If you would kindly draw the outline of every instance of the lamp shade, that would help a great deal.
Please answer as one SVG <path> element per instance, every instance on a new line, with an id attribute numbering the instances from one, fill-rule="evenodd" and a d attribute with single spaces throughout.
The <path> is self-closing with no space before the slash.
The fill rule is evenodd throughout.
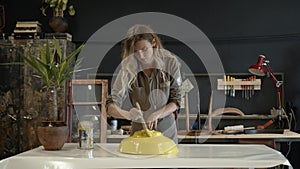
<path id="1" fill-rule="evenodd" d="M 248 71 L 253 74 L 259 76 L 264 76 L 266 74 L 266 70 L 263 67 L 263 65 L 265 57 L 264 55 L 259 55 L 259 56 L 258 60 L 256 64 L 252 65 L 248 68 Z"/>

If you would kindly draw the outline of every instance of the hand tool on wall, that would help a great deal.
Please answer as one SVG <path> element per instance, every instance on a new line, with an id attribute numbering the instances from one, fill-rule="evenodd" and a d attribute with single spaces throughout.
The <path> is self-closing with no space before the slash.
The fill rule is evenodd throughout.
<path id="1" fill-rule="evenodd" d="M 250 85 L 247 85 L 247 99 L 249 100 L 251 97 L 251 89 Z M 251 81 L 251 77 L 250 77 L 246 79 L 248 80 L 246 81 Z"/>
<path id="2" fill-rule="evenodd" d="M 247 101 L 248 99 L 248 85 L 244 85 L 244 94 L 245 92 L 244 96 L 246 97 L 244 97 Z M 248 81 L 248 78 L 247 78 L 245 79 L 244 80 L 244 81 Z"/>
<path id="3" fill-rule="evenodd" d="M 231 95 L 230 94 L 231 89 L 230 91 L 231 87 L 230 85 L 229 85 L 227 85 L 227 95 Z M 229 82 L 230 80 L 230 76 L 226 76 L 226 82 Z"/>
<path id="4" fill-rule="evenodd" d="M 253 97 L 254 93 L 255 89 L 254 91 L 254 85 L 251 86 L 252 90 L 252 94 L 251 94 Z M 252 81 L 255 81 L 256 80 L 256 76 L 254 74 L 252 77 Z"/>
<path id="5" fill-rule="evenodd" d="M 227 95 L 227 85 L 225 83 L 224 88 L 224 94 Z M 227 80 L 226 76 L 225 74 L 223 78 L 224 82 L 228 81 Z"/>
<path id="6" fill-rule="evenodd" d="M 232 96 L 233 89 L 233 85 L 230 85 L 229 92 L 229 96 Z M 232 82 L 232 77 L 230 76 L 228 76 L 228 81 Z"/>
<path id="7" fill-rule="evenodd" d="M 245 85 L 241 85 L 242 91 L 242 98 L 246 99 L 245 98 Z M 244 79 L 242 79 L 242 82 L 246 80 Z"/>
<path id="8" fill-rule="evenodd" d="M 235 89 L 234 85 L 232 85 L 232 89 L 231 96 L 234 97 L 235 97 Z M 233 77 L 231 77 L 231 81 L 234 82 L 235 80 L 235 78 Z"/>

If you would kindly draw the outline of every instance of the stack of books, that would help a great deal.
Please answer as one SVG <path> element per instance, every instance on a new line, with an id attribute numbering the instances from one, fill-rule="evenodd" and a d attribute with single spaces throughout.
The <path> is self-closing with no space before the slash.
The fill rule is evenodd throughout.
<path id="1" fill-rule="evenodd" d="M 45 39 L 53 39 L 55 37 L 57 39 L 66 39 L 64 40 L 72 41 L 72 35 L 68 33 L 45 33 L 44 36 Z"/>
<path id="2" fill-rule="evenodd" d="M 42 30 L 41 26 L 43 25 L 37 21 L 18 21 L 16 24 L 13 34 L 14 38 L 17 39 L 27 39 L 40 38 L 42 34 Z"/>

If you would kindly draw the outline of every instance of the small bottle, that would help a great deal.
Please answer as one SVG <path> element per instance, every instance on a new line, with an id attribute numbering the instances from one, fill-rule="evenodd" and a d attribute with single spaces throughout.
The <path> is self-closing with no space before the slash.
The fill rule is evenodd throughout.
<path id="1" fill-rule="evenodd" d="M 111 134 L 117 134 L 117 126 L 118 124 L 117 119 L 112 119 L 110 122 L 111 130 Z"/>

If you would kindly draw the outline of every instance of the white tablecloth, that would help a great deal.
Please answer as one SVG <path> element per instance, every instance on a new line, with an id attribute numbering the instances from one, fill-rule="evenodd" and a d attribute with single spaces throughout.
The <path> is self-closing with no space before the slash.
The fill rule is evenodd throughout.
<path id="1" fill-rule="evenodd" d="M 175 155 L 135 155 L 125 154 L 117 152 L 117 148 L 120 144 L 95 144 L 94 149 L 86 150 L 78 149 L 77 144 L 69 143 L 64 145 L 63 149 L 58 151 L 46 151 L 41 147 L 40 147 L 0 161 L 0 169 L 87 169 L 110 168 L 266 168 L 281 165 L 287 165 L 291 169 L 292 167 L 287 159 L 279 152 L 264 145 L 240 144 L 178 144 L 179 152 Z"/>

